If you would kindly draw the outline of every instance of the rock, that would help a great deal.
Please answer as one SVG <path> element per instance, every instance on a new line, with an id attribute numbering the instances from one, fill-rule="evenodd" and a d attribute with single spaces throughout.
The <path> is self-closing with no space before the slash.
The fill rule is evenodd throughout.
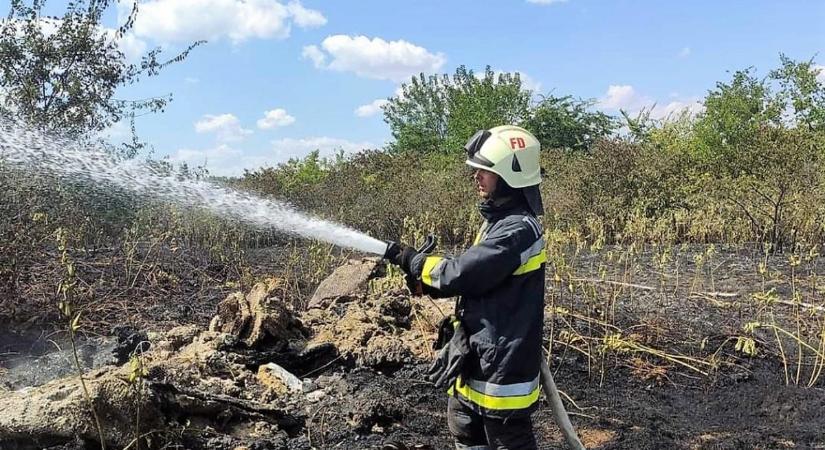
<path id="1" fill-rule="evenodd" d="M 248 326 L 251 317 L 248 304 L 242 292 L 236 292 L 231 294 L 217 305 L 217 314 L 210 323 L 209 330 L 229 333 L 235 335 L 240 335 Z"/>
<path id="2" fill-rule="evenodd" d="M 307 308 L 324 308 L 329 305 L 331 301 L 342 298 L 349 298 L 363 294 L 366 290 L 368 282 L 376 273 L 379 266 L 380 258 L 365 258 L 358 260 L 354 259 L 339 267 L 328 277 L 320 283 L 308 304 Z"/>
<path id="3" fill-rule="evenodd" d="M 198 337 L 202 337 L 203 330 L 194 325 L 182 325 L 173 328 L 165 333 L 149 333 L 148 336 L 151 342 L 151 350 L 154 352 L 168 354 L 180 351 L 183 348 L 193 343 Z M 211 334 L 217 335 L 216 332 Z"/>
<path id="4" fill-rule="evenodd" d="M 93 442 L 98 440 L 97 429 L 91 425 L 94 420 L 85 399 L 77 377 L 66 377 L 35 388 L 3 394 L 0 401 L 0 448 L 18 448 L 14 442 L 50 442 L 61 443 L 79 439 Z M 86 386 L 100 416 L 105 438 L 108 442 L 121 448 L 127 444 L 133 435 L 132 427 L 139 407 L 142 423 L 149 429 L 163 426 L 163 415 L 156 405 L 147 397 L 139 398 L 130 385 L 122 380 L 128 379 L 127 368 L 107 367 L 86 373 Z"/>
<path id="5" fill-rule="evenodd" d="M 309 402 L 315 403 L 321 400 L 326 397 L 326 392 L 321 389 L 313 391 L 306 395 L 306 397 Z"/>
<path id="6" fill-rule="evenodd" d="M 218 312 L 211 322 L 208 330 L 231 334 L 237 337 L 242 343 L 249 347 L 254 347 L 266 340 L 274 341 L 280 347 L 286 347 L 291 340 L 301 340 L 305 337 L 306 331 L 301 322 L 296 318 L 291 310 L 273 293 L 279 286 L 278 280 L 270 279 L 263 282 L 257 283 L 246 296 L 239 292 L 231 294 L 217 306 Z"/>
<path id="7" fill-rule="evenodd" d="M 282 367 L 274 363 L 270 363 L 265 365 L 260 366 L 258 372 L 258 379 L 263 385 L 280 394 L 289 393 L 298 393 L 303 391 L 303 385 L 302 381 Z"/>

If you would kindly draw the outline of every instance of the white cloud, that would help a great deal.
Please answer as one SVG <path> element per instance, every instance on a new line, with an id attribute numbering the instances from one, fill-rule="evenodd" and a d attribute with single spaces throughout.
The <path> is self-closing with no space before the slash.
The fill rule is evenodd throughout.
<path id="1" fill-rule="evenodd" d="M 359 142 L 355 142 L 343 139 L 328 137 L 311 137 L 298 139 L 290 138 L 286 138 L 272 141 L 271 144 L 278 161 L 284 161 L 294 157 L 302 158 L 314 150 L 319 150 L 320 155 L 325 156 L 333 156 L 337 151 L 342 150 L 349 154 L 366 149 L 378 148 L 375 144 L 367 141 Z"/>
<path id="2" fill-rule="evenodd" d="M 326 59 L 326 55 L 315 45 L 310 45 L 304 47 L 302 51 L 302 57 L 305 59 L 310 59 L 313 63 L 316 68 L 323 68 Z"/>
<path id="3" fill-rule="evenodd" d="M 227 37 L 236 44 L 251 38 L 268 39 L 283 39 L 289 37 L 292 23 L 302 28 L 318 27 L 326 24 L 326 19 L 320 12 L 304 8 L 300 2 L 294 1 L 286 5 L 277 0 L 151 0 L 140 4 L 140 11 L 136 18 L 133 30 L 138 36 L 148 38 L 160 42 L 189 42 L 201 39 L 215 40 Z M 120 6 L 123 11 L 131 5 Z"/>
<path id="4" fill-rule="evenodd" d="M 388 99 L 377 99 L 370 103 L 360 106 L 354 111 L 356 116 L 361 117 L 368 117 L 373 116 L 382 112 L 382 107 L 388 103 Z"/>
<path id="5" fill-rule="evenodd" d="M 681 49 L 678 54 L 678 57 L 682 58 L 686 58 L 691 55 L 692 51 L 690 47 L 685 47 Z"/>
<path id="6" fill-rule="evenodd" d="M 539 4 L 547 5 L 551 4 L 562 3 L 566 2 L 568 0 L 527 0 L 528 3 Z"/>
<path id="7" fill-rule="evenodd" d="M 613 112 L 619 112 L 619 110 L 623 110 L 632 115 L 637 114 L 644 109 L 649 110 L 651 118 L 658 119 L 664 119 L 686 110 L 692 114 L 696 114 L 705 109 L 698 98 L 691 98 L 675 99 L 662 105 L 657 102 L 652 97 L 639 93 L 632 85 L 611 85 L 603 97 L 598 100 L 598 105 L 601 109 Z"/>
<path id="8" fill-rule="evenodd" d="M 825 65 L 814 65 L 813 68 L 816 71 L 818 71 L 816 78 L 819 82 L 825 84 Z"/>
<path id="9" fill-rule="evenodd" d="M 302 6 L 300 2 L 296 1 L 292 1 L 287 6 L 287 7 L 293 18 L 293 19 L 298 26 L 304 28 L 319 27 L 324 25 L 327 23 L 327 19 L 318 11 L 307 9 Z"/>
<path id="10" fill-rule="evenodd" d="M 303 54 L 304 58 L 311 59 L 316 67 L 343 72 L 353 72 L 362 77 L 398 81 L 406 81 L 412 76 L 421 72 L 437 72 L 444 64 L 447 58 L 441 53 L 432 53 L 426 49 L 403 40 L 387 41 L 377 37 L 371 39 L 365 36 L 334 35 L 326 38 L 321 45 L 322 50 L 314 45 L 304 47 Z M 327 57 L 332 60 L 326 64 Z"/>
<path id="11" fill-rule="evenodd" d="M 127 33 L 121 37 L 118 43 L 121 51 L 123 52 L 127 62 L 134 63 L 139 62 L 141 58 L 145 53 L 147 48 L 146 42 L 138 38 L 132 33 Z M 114 30 L 107 30 L 113 38 L 114 36 Z"/>
<path id="12" fill-rule="evenodd" d="M 127 63 L 137 63 L 145 52 L 147 47 L 146 43 L 131 33 L 127 33 L 118 38 L 117 44 L 120 50 L 124 55 Z M 48 17 L 43 17 L 38 19 L 37 24 L 44 37 L 49 37 L 55 34 L 63 24 L 63 19 Z M 106 37 L 110 42 L 116 39 L 116 30 L 111 28 L 103 27 L 99 27 L 96 29 L 98 37 Z M 11 20 L 17 34 L 23 36 L 25 22 L 15 19 L 0 19 L 0 23 L 7 23 Z"/>
<path id="13" fill-rule="evenodd" d="M 185 76 L 184 81 L 186 84 L 196 84 L 200 82 L 199 78 L 195 77 L 186 77 Z"/>
<path id="14" fill-rule="evenodd" d="M 646 98 L 637 93 L 634 87 L 630 85 L 610 85 L 605 95 L 599 99 L 599 104 L 602 108 L 610 110 L 631 109 L 638 109 L 646 103 L 652 103 Z"/>
<path id="15" fill-rule="evenodd" d="M 542 84 L 538 81 L 528 75 L 524 73 L 520 73 L 520 77 L 523 87 L 532 91 L 535 93 L 541 93 Z"/>
<path id="16" fill-rule="evenodd" d="M 216 133 L 220 141 L 224 142 L 237 141 L 242 140 L 246 135 L 253 134 L 251 130 L 242 128 L 239 119 L 231 114 L 209 115 L 208 114 L 194 124 L 196 132 L 201 133 Z"/>
<path id="17" fill-rule="evenodd" d="M 257 123 L 258 128 L 263 129 L 269 129 L 277 127 L 281 127 L 290 125 L 295 122 L 295 118 L 287 113 L 284 109 L 279 108 L 265 112 L 264 118 L 258 120 Z"/>
<path id="18" fill-rule="evenodd" d="M 387 98 L 374 99 L 371 103 L 358 106 L 354 111 L 354 114 L 359 117 L 370 117 L 379 114 L 383 112 L 383 106 L 389 103 L 389 99 Z M 400 99 L 404 98 L 403 86 L 397 86 L 392 93 L 388 97 Z"/>
<path id="19" fill-rule="evenodd" d="M 698 114 L 705 110 L 699 98 L 687 99 L 679 101 L 672 101 L 662 106 L 657 104 L 651 112 L 651 117 L 658 119 L 663 119 L 681 114 L 682 112 L 686 111 L 692 115 Z"/>

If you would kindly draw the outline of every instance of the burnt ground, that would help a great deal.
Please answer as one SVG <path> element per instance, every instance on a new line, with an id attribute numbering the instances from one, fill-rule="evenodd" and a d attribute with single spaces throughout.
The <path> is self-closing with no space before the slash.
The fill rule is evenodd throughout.
<path id="1" fill-rule="evenodd" d="M 666 449 L 825 448 L 825 392 L 821 378 L 807 388 L 818 363 L 814 352 L 803 349 L 799 384 L 795 383 L 797 343 L 784 337 L 781 352 L 773 333 L 761 327 L 750 333 L 743 326 L 752 322 L 773 323 L 793 333 L 799 324 L 799 335 L 815 349 L 822 324 L 823 286 L 819 280 L 823 259 L 815 255 L 792 268 L 787 255 L 770 256 L 765 273 L 759 273 L 758 264 L 764 257 L 758 249 L 724 248 L 699 261 L 696 256 L 708 253 L 706 247 L 674 249 L 670 261 L 662 264 L 655 248 L 619 259 L 624 249 L 612 249 L 595 254 L 566 254 L 566 260 L 549 266 L 545 334 L 546 347 L 552 342 L 552 368 L 573 423 L 587 449 Z M 387 319 L 376 329 L 356 329 L 347 325 L 348 314 L 363 314 L 364 324 L 386 316 L 387 305 L 376 301 L 377 316 L 350 310 L 354 303 L 332 305 L 326 310 L 339 313 L 340 323 L 325 332 L 341 340 L 342 355 L 310 370 L 295 369 L 295 373 L 315 385 L 317 394 L 312 397 L 279 397 L 271 400 L 292 422 L 288 425 L 245 439 L 225 428 L 192 424 L 178 433 L 173 448 L 372 449 L 394 441 L 419 449 L 452 449 L 446 423 L 446 396 L 423 379 L 430 358 L 418 346 L 391 346 L 391 356 L 376 357 L 372 344 L 400 334 L 380 330 L 407 330 L 400 340 L 429 341 L 427 333 L 415 334 L 417 321 Z M 541 449 L 566 448 L 545 402 L 533 417 Z M 777 300 L 790 301 L 796 291 L 805 308 L 788 303 L 759 301 L 752 294 L 772 290 Z M 737 338 L 754 338 L 757 353 L 749 355 L 736 348 Z M 67 443 L 58 448 L 95 448 L 93 444 Z M 321 321 L 303 319 L 317 334 Z M 618 336 L 621 343 L 608 345 L 606 336 Z M 786 384 L 783 351 L 791 379 Z"/>
<path id="2" fill-rule="evenodd" d="M 753 333 L 759 351 L 753 356 L 735 350 L 735 337 L 746 336 L 744 324 L 765 319 L 769 309 L 778 324 L 792 331 L 793 307 L 785 304 L 763 305 L 752 299 L 753 293 L 774 289 L 780 301 L 792 299 L 792 281 L 805 303 L 823 305 L 822 287 L 818 278 L 824 260 L 815 256 L 795 267 L 792 280 L 788 254 L 768 256 L 765 274 L 759 275 L 758 264 L 766 259 L 759 249 L 695 247 L 671 250 L 671 260 L 663 265 L 652 248 L 619 263 L 604 252 L 570 257 L 561 282 L 553 281 L 554 269 L 549 266 L 545 340 L 554 337 L 553 362 L 557 386 L 577 404 L 566 403 L 572 420 L 586 446 L 599 449 L 730 448 L 825 448 L 825 393 L 821 379 L 811 387 L 805 386 L 812 371 L 810 353 L 804 353 L 800 385 L 794 385 L 794 342 L 783 341 L 789 362 L 790 384 L 786 385 L 783 365 L 772 336 L 762 329 Z M 446 428 L 445 397 L 422 380 L 423 364 L 388 375 L 370 371 L 345 374 L 342 379 L 358 394 L 353 400 L 386 421 L 367 435 L 336 431 L 334 425 L 318 426 L 328 448 L 371 448 L 389 439 L 439 449 L 452 447 Z M 715 361 L 714 367 L 704 368 L 704 375 L 645 352 L 605 351 L 599 356 L 598 342 L 607 333 L 620 333 L 628 339 L 666 353 Z M 546 403 L 533 417 L 542 448 L 566 448 Z M 594 336 L 589 348 L 592 358 L 559 342 L 566 330 L 585 339 Z M 814 338 L 822 327 L 819 312 L 803 310 L 803 335 Z M 340 417 L 335 406 L 318 405 L 312 413 Z M 552 313 L 552 305 L 588 318 L 590 322 Z M 622 283 L 574 282 L 572 292 L 567 281 L 600 279 Z M 610 298 L 616 298 L 613 319 L 607 319 Z M 346 394 L 334 399 L 336 405 L 346 404 Z M 596 293 L 586 294 L 586 286 L 595 286 Z M 613 324 L 615 330 L 592 321 Z M 622 250 L 612 249 L 615 259 Z M 708 254 L 701 262 L 696 255 Z M 815 347 L 816 339 L 806 339 Z M 607 269 L 600 275 L 600 264 Z"/>
<path id="3" fill-rule="evenodd" d="M 580 412 L 568 404 L 571 419 L 586 447 L 596 449 L 654 449 L 693 448 L 724 449 L 776 448 L 817 448 L 825 446 L 825 436 L 822 429 L 825 398 L 822 391 L 783 385 L 782 380 L 772 374 L 782 368 L 761 362 L 752 368 L 754 376 L 742 381 L 727 380 L 711 386 L 692 388 L 668 385 L 654 385 L 633 380 L 632 375 L 620 373 L 606 377 L 601 386 L 586 381 L 585 365 L 576 364 L 557 374 L 557 384 L 583 408 Z M 410 448 L 448 449 L 453 447 L 446 428 L 446 397 L 420 381 L 424 367 L 415 367 L 390 376 L 368 371 L 356 371 L 343 376 L 330 400 L 309 407 L 309 414 L 313 419 L 306 427 L 307 436 L 293 442 L 295 448 L 308 448 L 310 435 L 315 448 L 375 449 L 389 441 L 405 442 Z M 541 449 L 562 449 L 566 447 L 545 402 L 533 418 Z"/>

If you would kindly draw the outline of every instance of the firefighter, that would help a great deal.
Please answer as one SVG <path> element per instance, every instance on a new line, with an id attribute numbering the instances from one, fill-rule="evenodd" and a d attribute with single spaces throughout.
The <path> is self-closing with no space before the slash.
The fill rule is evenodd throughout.
<path id="1" fill-rule="evenodd" d="M 481 199 L 479 209 L 484 221 L 472 247 L 456 257 L 438 256 L 417 252 L 414 248 L 401 245 L 389 258 L 420 286 L 418 290 L 435 297 L 459 296 L 455 313 L 442 324 L 437 343 L 441 351 L 430 370 L 429 379 L 448 391 L 448 426 L 458 449 L 537 449 L 530 416 L 539 399 L 545 269 L 546 258 L 542 229 L 538 217 L 544 212 L 538 185 L 541 181 L 539 141 L 531 134 L 518 126 L 499 126 L 477 132 L 466 144 L 467 164 L 475 169 L 474 177 Z"/>

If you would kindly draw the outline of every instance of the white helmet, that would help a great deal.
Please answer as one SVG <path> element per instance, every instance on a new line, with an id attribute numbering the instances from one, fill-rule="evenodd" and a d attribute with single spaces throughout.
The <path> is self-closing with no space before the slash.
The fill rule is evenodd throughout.
<path id="1" fill-rule="evenodd" d="M 476 132 L 470 139 L 465 146 L 468 156 L 466 163 L 471 167 L 496 173 L 509 187 L 520 190 L 523 194 L 530 208 L 536 216 L 543 214 L 543 204 L 538 186 L 541 181 L 540 154 L 540 143 L 531 133 L 521 127 L 510 125 L 504 125 Z"/>
<path id="2" fill-rule="evenodd" d="M 521 188 L 537 185 L 541 182 L 540 157 L 540 143 L 531 133 L 520 127 L 508 125 L 494 127 L 489 130 L 480 130 L 464 145 L 469 157 L 465 163 L 476 168 L 489 171 L 498 174 L 511 188 Z"/>

